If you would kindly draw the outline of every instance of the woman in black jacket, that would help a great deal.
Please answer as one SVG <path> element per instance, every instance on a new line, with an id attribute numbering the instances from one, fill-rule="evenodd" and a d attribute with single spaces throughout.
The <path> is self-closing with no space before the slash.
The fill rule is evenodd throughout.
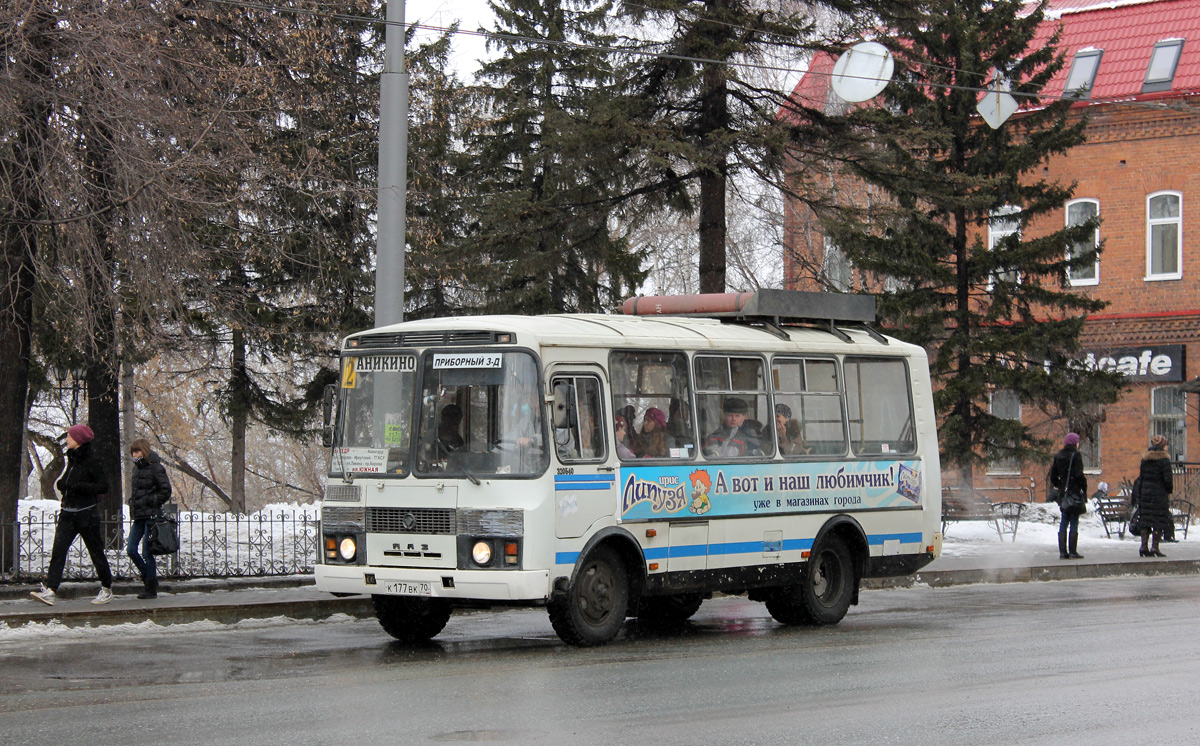
<path id="1" fill-rule="evenodd" d="M 1081 436 L 1075 433 L 1068 433 L 1064 440 L 1064 447 L 1055 455 L 1050 474 L 1050 483 L 1064 494 L 1070 493 L 1087 496 L 1087 484 L 1082 456 L 1077 448 Z M 1058 538 L 1061 559 L 1083 559 L 1082 555 L 1077 552 L 1079 512 L 1062 510 Z"/>
<path id="2" fill-rule="evenodd" d="M 168 476 L 158 454 L 154 452 L 146 439 L 140 438 L 131 442 L 130 451 L 135 464 L 130 501 L 130 512 L 132 524 L 128 537 L 127 553 L 141 575 L 144 585 L 144 591 L 138 595 L 138 599 L 152 599 L 157 597 L 157 572 L 155 556 L 150 553 L 148 545 L 148 531 L 151 521 L 170 498 L 172 490 Z M 139 557 L 139 543 L 142 551 Z"/>
<path id="3" fill-rule="evenodd" d="M 1150 447 L 1141 460 L 1139 472 L 1140 487 L 1137 496 L 1138 514 L 1141 526 L 1141 541 L 1140 556 L 1165 557 L 1159 550 L 1159 543 L 1165 531 L 1173 527 L 1169 504 L 1169 497 L 1173 490 L 1172 464 L 1165 450 L 1168 441 L 1163 435 L 1155 435 L 1151 440 Z"/>
<path id="4" fill-rule="evenodd" d="M 62 497 L 46 579 L 40 590 L 30 593 L 35 599 L 51 606 L 55 604 L 69 549 L 77 535 L 82 538 L 94 565 L 102 587 L 92 604 L 107 604 L 113 597 L 111 590 L 113 578 L 104 550 L 101 521 L 98 505 L 100 496 L 108 493 L 109 486 L 105 469 L 92 450 L 93 432 L 89 426 L 76 424 L 66 431 L 67 463 L 66 471 L 56 484 Z"/>

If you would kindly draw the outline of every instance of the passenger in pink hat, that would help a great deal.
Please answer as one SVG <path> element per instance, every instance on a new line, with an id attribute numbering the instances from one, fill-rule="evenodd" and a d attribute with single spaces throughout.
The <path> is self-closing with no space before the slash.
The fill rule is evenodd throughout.
<path id="1" fill-rule="evenodd" d="M 82 537 L 96 570 L 102 586 L 92 604 L 105 604 L 112 600 L 112 573 L 104 551 L 100 513 L 98 507 L 99 497 L 109 491 L 107 475 L 100 461 L 93 452 L 92 443 L 94 436 L 92 429 L 86 425 L 76 424 L 67 429 L 65 436 L 67 451 L 67 469 L 56 485 L 62 496 L 49 567 L 41 589 L 30 594 L 37 600 L 51 606 L 55 604 L 64 569 L 68 551 L 77 536 Z"/>

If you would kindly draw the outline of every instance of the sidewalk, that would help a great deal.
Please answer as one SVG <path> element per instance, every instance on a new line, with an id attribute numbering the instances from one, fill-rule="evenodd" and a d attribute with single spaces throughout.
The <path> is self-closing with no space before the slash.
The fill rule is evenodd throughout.
<path id="1" fill-rule="evenodd" d="M 163 581 L 157 600 L 136 600 L 141 584 L 117 582 L 113 602 L 99 607 L 90 603 L 99 588 L 97 583 L 65 583 L 60 590 L 60 599 L 54 607 L 45 606 L 27 595 L 38 586 L 0 586 L 0 630 L 35 623 L 45 624 L 55 621 L 70 627 L 136 623 L 149 620 L 162 625 L 207 620 L 224 623 L 281 616 L 298 619 L 322 619 L 337 614 L 369 618 L 373 614 L 369 597 L 336 598 L 316 590 L 310 575 L 275 578 L 236 578 L 225 580 Z M 1200 574 L 1200 532 L 1182 542 L 1163 544 L 1164 559 L 1138 557 L 1139 540 L 1107 538 L 1097 519 L 1089 515 L 1081 523 L 1080 551 L 1086 559 L 1065 561 L 1058 558 L 1056 521 L 1044 512 L 1020 523 L 1015 543 L 1007 536 L 1001 539 L 988 523 L 953 523 L 947 530 L 942 556 L 912 577 L 864 580 L 865 590 L 926 584 L 935 587 L 982 583 L 1046 581 L 1134 575 Z"/>

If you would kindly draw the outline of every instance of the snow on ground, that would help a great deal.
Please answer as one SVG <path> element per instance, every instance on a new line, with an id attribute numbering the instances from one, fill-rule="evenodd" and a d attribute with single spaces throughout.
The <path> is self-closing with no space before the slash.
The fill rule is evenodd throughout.
<path id="1" fill-rule="evenodd" d="M 977 521 L 952 523 L 947 527 L 943 545 L 943 555 L 955 558 L 995 557 L 999 549 L 1004 555 L 1027 552 L 1057 551 L 1057 537 L 1060 515 L 1058 506 L 1041 503 L 1029 503 L 1026 507 L 1019 523 L 1015 540 L 1007 533 L 1002 540 L 991 522 Z M 1079 551 L 1086 556 L 1088 550 L 1099 550 L 1107 556 L 1107 552 L 1136 554 L 1137 539 L 1127 534 L 1123 540 L 1114 535 L 1108 539 L 1101 521 L 1089 504 L 1089 512 L 1081 516 L 1079 526 Z M 1188 543 L 1200 540 L 1189 533 Z"/>
<path id="2" fill-rule="evenodd" d="M 141 638 L 149 634 L 168 633 L 173 636 L 189 632 L 218 632 L 226 633 L 232 630 L 252 630 L 299 625 L 315 625 L 356 621 L 355 617 L 339 613 L 320 620 L 304 619 L 295 619 L 283 616 L 242 620 L 231 625 L 212 621 L 202 621 L 161 625 L 149 620 L 141 622 L 112 625 L 70 627 L 56 620 L 45 623 L 30 622 L 18 627 L 0 627 L 0 644 L 36 641 L 47 639 L 65 641 L 104 638 Z"/>

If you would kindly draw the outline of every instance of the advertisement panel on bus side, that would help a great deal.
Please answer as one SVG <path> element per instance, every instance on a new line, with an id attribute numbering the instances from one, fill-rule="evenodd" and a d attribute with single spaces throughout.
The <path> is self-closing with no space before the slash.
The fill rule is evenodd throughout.
<path id="1" fill-rule="evenodd" d="M 834 512 L 863 509 L 917 507 L 921 504 L 922 482 L 921 462 L 917 460 L 878 460 L 880 461 L 789 463 L 733 465 L 725 464 L 704 464 L 685 466 L 626 467 L 622 469 L 620 514 L 623 520 L 655 520 L 701 516 L 708 517 L 740 516 L 805 512 Z"/>

